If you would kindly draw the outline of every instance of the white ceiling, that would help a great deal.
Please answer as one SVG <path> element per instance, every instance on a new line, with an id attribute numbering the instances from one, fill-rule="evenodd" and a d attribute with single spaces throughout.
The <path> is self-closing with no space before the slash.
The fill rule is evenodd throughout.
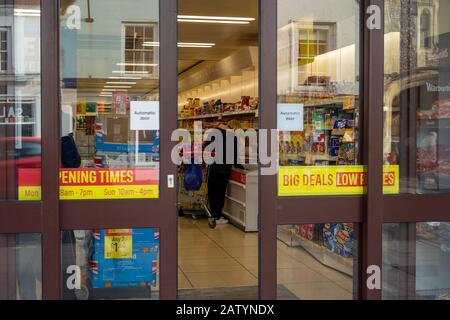
<path id="1" fill-rule="evenodd" d="M 216 16 L 235 17 L 249 17 L 257 19 L 248 25 L 215 24 L 203 23 L 178 23 L 179 42 L 201 42 L 214 43 L 217 45 L 212 48 L 179 48 L 179 71 L 180 73 L 200 61 L 218 61 L 230 55 L 237 50 L 243 47 L 258 45 L 258 0 L 179 0 L 179 15 L 186 15 Z"/>
<path id="2" fill-rule="evenodd" d="M 179 10 L 178 14 L 183 15 L 217 16 L 232 17 L 249 17 L 257 19 L 247 25 L 218 24 L 200 23 L 178 23 L 179 42 L 200 42 L 215 43 L 216 46 L 209 48 L 180 48 L 178 66 L 180 73 L 204 61 L 218 61 L 245 47 L 254 46 L 258 46 L 258 0 L 179 0 Z M 98 94 L 105 85 L 106 79 L 97 79 L 87 78 L 78 80 L 78 90 L 86 96 L 86 99 L 97 98 Z M 158 81 L 152 80 L 141 80 L 129 90 L 129 93 L 138 95 L 144 92 L 152 92 L 158 88 Z M 75 0 L 63 0 L 65 6 L 71 3 Z"/>

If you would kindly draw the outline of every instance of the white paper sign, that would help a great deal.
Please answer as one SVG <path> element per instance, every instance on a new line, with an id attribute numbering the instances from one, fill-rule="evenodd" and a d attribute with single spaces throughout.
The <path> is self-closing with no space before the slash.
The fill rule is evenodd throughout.
<path id="1" fill-rule="evenodd" d="M 278 123 L 277 128 L 281 131 L 304 131 L 304 104 L 278 104 L 277 108 L 278 110 Z"/>
<path id="2" fill-rule="evenodd" d="M 132 131 L 147 130 L 160 130 L 160 103 L 153 101 L 130 101 L 130 128 Z"/>

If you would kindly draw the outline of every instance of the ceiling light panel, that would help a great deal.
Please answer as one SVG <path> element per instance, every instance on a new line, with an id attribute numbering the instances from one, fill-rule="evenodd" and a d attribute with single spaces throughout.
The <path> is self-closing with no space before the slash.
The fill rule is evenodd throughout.
<path id="1" fill-rule="evenodd" d="M 105 83 L 108 85 L 136 85 L 136 82 L 119 82 L 109 81 Z"/>
<path id="2" fill-rule="evenodd" d="M 243 25 L 250 24 L 250 22 L 248 21 L 241 21 L 221 20 L 213 20 L 193 19 L 178 19 L 178 22 L 195 23 L 202 23 L 221 24 L 234 24 Z"/>
<path id="3" fill-rule="evenodd" d="M 140 80 L 143 78 L 139 77 L 123 76 L 121 77 L 108 77 L 108 79 L 115 80 Z"/>
<path id="4" fill-rule="evenodd" d="M 149 72 L 147 71 L 134 71 L 118 70 L 114 70 L 116 71 L 112 71 L 112 73 L 123 74 L 149 74 Z"/>
<path id="5" fill-rule="evenodd" d="M 146 67 L 154 67 L 158 66 L 158 64 L 154 64 L 138 63 L 118 63 L 115 65 L 120 66 L 129 66 Z"/>
<path id="6" fill-rule="evenodd" d="M 198 20 L 213 20 L 232 21 L 243 21 L 248 22 L 255 21 L 255 18 L 245 17 L 233 17 L 213 16 L 207 16 L 187 15 L 178 15 L 178 19 Z"/>

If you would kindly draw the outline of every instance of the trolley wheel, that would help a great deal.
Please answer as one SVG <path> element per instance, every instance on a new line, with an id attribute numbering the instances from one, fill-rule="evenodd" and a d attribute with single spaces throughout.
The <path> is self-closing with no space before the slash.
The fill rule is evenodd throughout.
<path id="1" fill-rule="evenodd" d="M 215 229 L 217 225 L 216 223 L 216 219 L 212 218 L 209 218 L 208 220 L 208 224 L 211 229 Z"/>

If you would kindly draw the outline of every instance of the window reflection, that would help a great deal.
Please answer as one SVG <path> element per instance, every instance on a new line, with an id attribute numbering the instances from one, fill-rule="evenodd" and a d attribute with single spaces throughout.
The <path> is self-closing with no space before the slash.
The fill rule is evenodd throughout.
<path id="1" fill-rule="evenodd" d="M 40 43 L 40 0 L 30 1 L 4 1 L 0 3 L 0 139 L 0 200 L 41 200 L 40 179 L 41 157 L 41 128 Z M 29 179 L 31 174 L 34 179 Z"/>
<path id="2" fill-rule="evenodd" d="M 0 300 L 42 300 L 42 259 L 41 234 L 0 234 Z"/>
<path id="3" fill-rule="evenodd" d="M 421 223 L 388 224 L 383 227 L 383 299 L 396 299 L 441 300 L 450 300 L 450 275 L 448 271 L 450 267 L 450 222 L 428 222 Z"/>
<path id="4" fill-rule="evenodd" d="M 384 113 L 385 117 L 384 136 L 384 164 L 400 165 L 401 193 L 448 193 L 450 189 L 450 61 L 449 57 L 450 35 L 450 23 L 447 17 L 450 7 L 450 0 L 412 1 L 386 0 L 385 39 L 385 82 Z"/>

